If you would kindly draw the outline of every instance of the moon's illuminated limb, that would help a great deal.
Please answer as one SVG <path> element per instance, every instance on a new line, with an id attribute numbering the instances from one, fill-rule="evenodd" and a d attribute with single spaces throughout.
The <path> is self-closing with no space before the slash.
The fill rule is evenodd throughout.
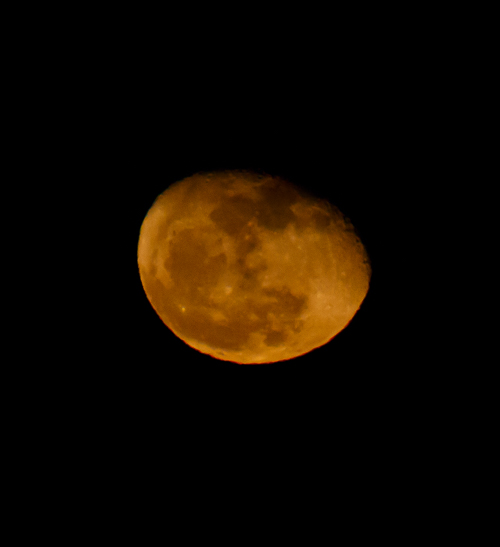
<path id="1" fill-rule="evenodd" d="M 139 238 L 138 255 L 139 272 L 148 299 L 165 324 L 191 347 L 220 359 L 244 363 L 264 363 L 294 358 L 324 344 L 345 328 L 359 308 L 368 291 L 371 272 L 368 256 L 351 223 L 334 207 L 327 202 L 318 200 L 279 178 L 242 171 L 225 171 L 210 174 L 200 173 L 174 184 L 159 196 L 144 219 Z"/>

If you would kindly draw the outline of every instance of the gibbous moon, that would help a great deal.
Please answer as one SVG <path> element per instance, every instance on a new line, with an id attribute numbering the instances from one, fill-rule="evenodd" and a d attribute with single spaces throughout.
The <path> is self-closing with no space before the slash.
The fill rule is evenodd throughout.
<path id="1" fill-rule="evenodd" d="M 241 364 L 261 364 L 291 359 L 324 345 L 346 327 L 358 310 L 368 291 L 371 274 L 369 258 L 350 221 L 334 206 L 309 194 L 302 189 L 280 178 L 246 171 L 223 171 L 211 173 L 198 173 L 172 185 L 158 197 L 148 212 L 141 227 L 138 246 L 138 264 L 140 277 L 148 300 L 166 326 L 192 348 L 216 358 Z"/>

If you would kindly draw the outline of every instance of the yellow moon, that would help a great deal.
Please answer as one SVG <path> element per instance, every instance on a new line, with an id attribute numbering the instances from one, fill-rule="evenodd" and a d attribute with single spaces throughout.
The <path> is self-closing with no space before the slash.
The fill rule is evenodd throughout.
<path id="1" fill-rule="evenodd" d="M 325 344 L 346 327 L 358 310 L 368 291 L 371 274 L 370 262 L 366 251 L 349 220 L 335 207 L 281 178 L 247 171 L 221 171 L 210 173 L 198 173 L 172 185 L 158 197 L 148 212 L 141 226 L 138 245 L 138 264 L 141 281 L 149 302 L 168 328 L 192 348 L 216 358 L 241 364 L 261 364 L 293 359 Z"/>

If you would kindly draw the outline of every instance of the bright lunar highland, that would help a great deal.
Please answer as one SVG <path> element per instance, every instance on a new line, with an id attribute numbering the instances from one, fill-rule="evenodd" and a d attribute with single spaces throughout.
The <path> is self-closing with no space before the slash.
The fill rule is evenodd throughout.
<path id="1" fill-rule="evenodd" d="M 369 289 L 371 267 L 367 252 L 349 220 L 333 205 L 278 177 L 246 171 L 222 171 L 196 174 L 173 184 L 157 198 L 145 217 L 139 234 L 138 251 L 139 274 L 148 300 L 166 326 L 192 348 L 216 358 L 242 364 L 259 364 L 287 360 L 304 354 L 327 343 L 347 326 L 360 307 Z"/>

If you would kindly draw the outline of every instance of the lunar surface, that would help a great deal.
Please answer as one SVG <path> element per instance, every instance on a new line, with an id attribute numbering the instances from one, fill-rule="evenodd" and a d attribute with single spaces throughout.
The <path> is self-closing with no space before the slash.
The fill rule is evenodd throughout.
<path id="1" fill-rule="evenodd" d="M 141 227 L 138 246 L 138 264 L 140 277 L 148 300 L 166 326 L 192 348 L 216 358 L 243 364 L 261 364 L 291 359 L 324 345 L 346 327 L 358 310 L 368 291 L 371 272 L 369 258 L 351 223 L 337 208 L 280 178 L 246 171 L 223 171 L 196 174 L 172 185 L 158 197 L 148 212 Z"/>

